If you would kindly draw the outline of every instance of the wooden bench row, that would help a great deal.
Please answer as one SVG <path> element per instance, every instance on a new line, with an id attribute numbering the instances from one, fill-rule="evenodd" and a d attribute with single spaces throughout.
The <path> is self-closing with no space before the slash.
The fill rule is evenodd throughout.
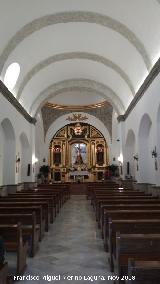
<path id="1" fill-rule="evenodd" d="M 105 249 L 108 253 L 108 259 L 111 271 L 117 276 L 114 279 L 116 283 L 121 283 L 149 284 L 159 283 L 157 281 L 160 274 L 160 200 L 151 196 L 147 196 L 143 193 L 139 193 L 134 191 L 127 191 L 117 194 L 115 188 L 111 192 L 95 188 L 92 192 L 93 203 L 98 224 L 102 231 L 102 237 L 104 237 L 104 245 Z M 143 273 L 147 271 L 148 277 L 145 277 Z M 155 271 L 156 275 L 152 272 Z"/>
<path id="2" fill-rule="evenodd" d="M 114 182 L 110 181 L 104 183 L 102 182 L 101 182 L 95 183 L 97 182 L 88 183 L 87 187 L 86 196 L 87 199 L 91 199 L 92 194 L 95 189 L 100 190 L 102 189 L 106 191 L 109 189 L 118 189 L 120 186 Z"/>
<path id="3" fill-rule="evenodd" d="M 133 258 L 134 259 L 140 261 L 160 261 L 160 234 L 120 234 L 118 231 L 116 234 L 116 250 L 115 269 L 115 273 L 119 278 L 117 282 L 119 283 L 123 282 L 121 280 L 125 274 L 126 276 L 128 272 L 128 261 Z M 141 275 L 142 276 L 141 280 L 141 284 L 145 283 L 146 284 L 148 282 L 144 282 L 143 276 Z M 134 283 L 136 284 L 137 278 L 133 275 L 131 275 L 135 277 Z M 152 277 L 148 283 L 152 284 Z"/>
<path id="4" fill-rule="evenodd" d="M 49 225 L 53 223 L 54 219 L 59 211 L 64 202 L 69 198 L 69 195 L 64 194 L 63 189 L 47 189 L 46 189 L 23 192 L 10 195 L 6 197 L 0 197 L 0 234 L 4 240 L 7 256 L 9 252 L 14 252 L 17 258 L 16 263 L 16 269 L 14 272 L 12 269 L 12 265 L 11 258 L 9 258 L 9 273 L 13 275 L 18 275 L 22 274 L 25 268 L 26 264 L 26 258 L 28 253 L 32 258 L 38 249 L 39 245 L 39 241 L 41 241 L 44 235 L 44 232 L 49 230 Z M 6 278 L 6 272 L 8 275 L 8 266 L 5 262 L 0 264 L 0 278 Z M 1 282 L 5 284 L 5 281 Z"/>
<path id="5" fill-rule="evenodd" d="M 159 283 L 160 277 L 160 261 L 140 261 L 132 258 L 128 260 L 128 270 L 126 279 L 126 283 L 129 284 L 151 284 L 149 283 L 155 284 Z"/>
<path id="6" fill-rule="evenodd" d="M 95 204 L 95 209 L 96 219 L 100 224 L 100 221 L 103 216 L 103 206 L 111 204 L 125 204 L 128 200 L 128 204 L 135 203 L 143 203 L 141 202 L 148 203 L 152 203 L 157 204 L 159 203 L 159 199 L 155 198 L 153 198 L 143 195 L 145 196 L 140 196 L 134 195 L 132 196 L 126 195 L 122 194 L 124 195 L 116 195 L 105 197 L 101 197 L 97 198 Z"/>

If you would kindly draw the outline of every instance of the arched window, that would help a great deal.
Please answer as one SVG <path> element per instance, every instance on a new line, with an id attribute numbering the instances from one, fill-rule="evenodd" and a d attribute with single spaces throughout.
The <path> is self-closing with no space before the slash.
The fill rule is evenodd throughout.
<path id="1" fill-rule="evenodd" d="M 11 91 L 13 90 L 15 86 L 19 76 L 20 72 L 20 66 L 19 64 L 15 62 L 16 63 L 13 63 L 10 65 L 8 67 L 5 74 L 4 81 L 5 86 Z"/>

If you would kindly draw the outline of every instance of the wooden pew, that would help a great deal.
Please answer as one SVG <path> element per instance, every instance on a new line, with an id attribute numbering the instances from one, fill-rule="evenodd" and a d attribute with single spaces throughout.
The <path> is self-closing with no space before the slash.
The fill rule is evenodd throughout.
<path id="1" fill-rule="evenodd" d="M 158 204 L 160 203 L 160 199 L 152 197 L 149 198 L 145 196 L 143 197 L 139 197 L 139 198 L 135 196 L 125 197 L 124 196 L 118 197 L 113 196 L 106 199 L 97 199 L 96 204 L 95 215 L 96 213 L 96 221 L 98 221 L 98 225 L 100 225 L 100 218 L 103 217 L 104 213 L 103 211 L 102 204 L 105 208 L 105 205 L 122 204 L 140 204 L 145 203 L 143 204 L 150 203 Z"/>
<path id="2" fill-rule="evenodd" d="M 106 205 L 101 208 L 103 208 L 103 212 L 101 212 L 100 219 L 100 227 L 102 230 L 103 233 L 104 219 L 104 210 L 142 210 L 140 209 L 145 210 L 152 210 L 157 209 L 155 210 L 160 210 L 160 201 L 159 204 L 148 203 L 146 204 L 141 202 L 141 203 L 124 204 L 120 204 Z M 103 239 L 103 235 L 102 233 L 102 237 Z"/>
<path id="3" fill-rule="evenodd" d="M 15 224 L 20 223 L 22 224 L 22 228 L 23 238 L 27 239 L 29 242 L 30 247 L 29 250 L 29 254 L 32 258 L 33 257 L 38 249 L 39 245 L 39 232 L 40 234 L 39 225 L 37 228 L 36 223 L 36 216 L 35 212 L 32 212 L 32 214 L 0 214 L 0 225 L 11 224 Z"/>
<path id="4" fill-rule="evenodd" d="M 36 189 L 38 188 L 31 190 L 27 190 L 16 193 L 21 195 L 25 194 L 29 194 L 30 195 L 35 194 L 36 196 L 40 195 L 44 196 L 48 197 L 46 196 L 51 196 L 56 199 L 56 212 L 57 214 L 62 206 L 63 202 L 63 192 L 58 190 L 54 190 L 53 192 L 53 190 L 45 189 Z"/>
<path id="5" fill-rule="evenodd" d="M 22 194 L 29 194 L 44 195 L 52 195 L 56 200 L 56 206 L 60 208 L 62 206 L 63 202 L 62 203 L 63 199 L 63 192 L 61 190 L 57 190 L 47 189 L 48 188 L 44 189 L 34 188 L 36 189 L 28 190 L 23 190 L 17 193 Z"/>
<path id="6" fill-rule="evenodd" d="M 110 182 L 112 183 L 107 183 L 95 184 L 97 183 L 88 184 L 87 189 L 87 199 L 91 199 L 93 192 L 96 188 L 98 190 L 102 190 L 102 189 L 106 191 L 108 190 L 112 190 L 120 188 L 120 186 L 114 182 Z"/>
<path id="7" fill-rule="evenodd" d="M 126 284 L 158 284 L 160 280 L 160 261 L 150 261 L 146 260 L 144 261 L 140 261 L 132 259 L 129 259 L 128 262 L 128 273 L 127 273 L 129 280 L 126 281 Z"/>
<path id="8" fill-rule="evenodd" d="M 0 201 L 0 208 L 3 207 L 22 207 L 26 208 L 32 206 L 41 206 L 42 208 L 42 217 L 45 221 L 45 231 L 48 232 L 49 228 L 49 211 L 48 202 L 42 201 L 25 202 L 19 201 L 11 201 L 8 200 L 4 201 Z"/>
<path id="9" fill-rule="evenodd" d="M 142 204 L 146 205 L 148 204 L 152 204 L 152 205 L 156 204 L 160 204 L 160 199 L 153 199 L 155 198 L 150 199 L 146 198 L 142 199 L 137 199 L 131 198 L 127 199 L 119 198 L 120 199 L 100 200 L 99 201 L 98 209 L 99 208 L 97 215 L 97 219 L 99 227 L 100 227 L 101 224 L 101 229 L 103 229 L 104 217 L 104 212 L 106 208 L 104 207 L 108 207 L 108 205 L 124 205 L 137 204 L 135 205 Z"/>
<path id="10" fill-rule="evenodd" d="M 34 192 L 32 193 L 22 193 L 18 192 L 20 193 L 9 194 L 6 198 L 25 198 L 30 199 L 30 198 L 34 200 L 35 199 L 40 200 L 44 200 L 45 202 L 45 200 L 49 201 L 50 217 L 50 223 L 53 223 L 54 219 L 55 216 L 56 218 L 56 212 L 58 212 L 57 203 L 57 196 L 49 193 L 43 194 L 39 194 Z"/>
<path id="11" fill-rule="evenodd" d="M 39 241 L 41 241 L 44 235 L 45 229 L 45 220 L 43 220 L 42 215 L 42 207 L 40 206 L 31 206 L 29 207 L 0 207 L 0 214 L 21 214 L 19 215 L 28 214 L 32 214 L 34 212 L 36 215 L 36 227 L 40 228 L 39 229 Z"/>
<path id="12" fill-rule="evenodd" d="M 64 203 L 65 203 L 68 198 L 67 198 L 64 190 L 56 188 L 38 188 L 34 190 L 36 190 L 36 192 L 40 193 L 38 194 L 43 194 L 41 193 L 45 194 L 48 193 L 53 194 L 57 196 L 57 204 L 59 207 L 60 209 Z"/>
<path id="13" fill-rule="evenodd" d="M 4 263 L 0 263 L 0 283 L 3 284 L 8 284 L 8 263 L 6 262 Z"/>
<path id="14" fill-rule="evenodd" d="M 53 189 L 55 190 L 49 189 L 35 189 L 36 194 L 42 195 L 40 194 L 47 195 L 52 195 L 56 197 L 56 210 L 57 208 L 56 212 L 59 213 L 60 209 L 63 205 L 66 200 L 65 197 L 64 192 L 61 190 Z"/>
<path id="15" fill-rule="evenodd" d="M 93 195 L 106 195 L 111 194 L 124 193 L 129 194 L 144 195 L 150 195 L 151 197 L 151 194 L 147 194 L 144 192 L 139 191 L 135 190 L 127 189 L 128 190 L 124 189 L 123 189 L 117 188 L 119 189 L 108 189 L 107 191 L 102 189 L 98 190 L 97 189 L 93 190 Z"/>
<path id="16" fill-rule="evenodd" d="M 136 193 L 140 194 L 140 192 L 138 191 L 134 191 L 130 189 L 127 189 L 127 190 L 123 188 L 124 189 L 118 188 L 108 188 L 107 190 L 99 189 L 100 190 L 95 189 L 92 191 L 91 198 L 91 205 L 95 205 L 94 204 L 96 197 L 96 196 L 100 195 L 98 196 L 102 196 L 105 197 L 103 196 L 113 195 L 125 193 L 134 193 L 132 194 Z M 141 194 L 146 194 L 143 192 L 141 192 Z"/>
<path id="17" fill-rule="evenodd" d="M 122 276 L 127 275 L 128 269 L 128 261 L 130 258 L 134 258 L 137 260 L 143 261 L 147 260 L 152 261 L 160 261 L 160 234 L 120 234 L 118 231 L 116 234 L 116 257 L 113 258 L 115 270 L 115 276 L 116 274 L 119 278 L 116 283 L 121 283 Z"/>
<path id="18" fill-rule="evenodd" d="M 129 191 L 128 192 L 122 191 L 124 192 L 120 191 L 113 191 L 115 192 L 101 193 L 95 193 L 93 197 L 93 202 L 91 203 L 95 204 L 96 202 L 96 200 L 101 199 L 105 199 L 116 196 L 118 197 L 125 196 L 131 197 L 134 196 L 144 197 L 144 196 L 148 198 L 149 198 L 153 197 L 151 195 L 147 195 L 143 193 L 139 192 Z"/>
<path id="19" fill-rule="evenodd" d="M 28 201 L 28 205 L 32 204 L 36 204 L 36 202 L 39 202 L 40 206 L 41 204 L 43 208 L 44 206 L 44 212 L 45 210 L 48 217 L 47 219 L 46 217 L 46 221 L 48 224 L 47 226 L 49 227 L 49 223 L 53 223 L 54 215 L 54 210 L 52 201 L 54 201 L 48 197 L 41 198 L 35 197 L 24 197 L 18 196 L 20 197 L 1 197 L 0 200 L 0 205 L 4 202 L 12 202 L 19 203 L 17 202 L 27 203 Z M 48 211 L 48 215 L 47 213 Z"/>
<path id="20" fill-rule="evenodd" d="M 30 190 L 30 192 L 37 191 L 45 193 L 46 191 L 59 194 L 60 196 L 61 194 L 61 207 L 63 203 L 67 201 L 70 197 L 69 183 L 64 183 L 62 184 L 44 184 L 37 186 L 39 187 L 34 189 L 28 190 L 27 189 L 28 193 Z M 22 190 L 24 191 L 20 191 L 22 192 L 26 192 L 26 190 Z"/>
<path id="21" fill-rule="evenodd" d="M 94 208 L 96 208 L 98 200 L 107 200 L 108 198 L 117 197 L 122 197 L 124 196 L 125 198 L 128 197 L 134 198 L 132 197 L 139 198 L 137 197 L 141 198 L 145 197 L 148 198 L 152 198 L 152 196 L 151 195 L 147 195 L 143 193 L 139 192 L 134 192 L 133 190 L 131 191 L 126 192 L 124 191 L 119 191 L 106 193 L 104 194 L 105 193 L 98 194 L 100 193 L 95 193 L 92 198 L 92 204 Z M 156 197 L 155 197 L 156 199 L 158 198 Z"/>
<path id="22" fill-rule="evenodd" d="M 5 247 L 4 242 L 2 237 L 0 235 L 0 283 L 7 284 L 8 268 L 8 264 L 9 263 L 5 262 Z"/>
<path id="23" fill-rule="evenodd" d="M 108 252 L 108 245 L 107 241 L 109 234 L 109 218 L 119 220 L 121 220 L 126 219 L 124 220 L 131 219 L 160 219 L 160 210 L 145 210 L 141 209 L 143 210 L 105 210 L 105 214 L 104 229 L 104 247 Z"/>
<path id="24" fill-rule="evenodd" d="M 0 231 L 5 243 L 6 252 L 14 252 L 16 257 L 16 263 L 12 264 L 13 265 L 15 265 L 11 267 L 11 263 L 9 257 L 9 253 L 8 256 L 6 254 L 6 261 L 8 257 L 8 260 L 9 274 L 14 275 L 22 275 L 26 267 L 27 249 L 27 242 L 24 242 L 23 239 L 22 230 L 22 226 L 19 222 L 19 224 L 11 225 L 8 224 L 4 225 L 0 225 Z"/>
<path id="25" fill-rule="evenodd" d="M 133 219 L 125 220 L 117 220 L 109 218 L 109 233 L 107 237 L 107 245 L 109 249 L 109 260 L 110 268 L 112 272 L 114 271 L 113 258 L 114 253 L 115 255 L 116 249 L 116 232 L 118 232 L 122 234 L 141 234 L 139 233 L 148 234 L 150 233 L 155 234 L 160 234 L 160 219 L 137 219 L 131 220 Z"/>
<path id="26" fill-rule="evenodd" d="M 38 190 L 41 191 L 46 190 L 46 189 L 51 191 L 54 192 L 56 191 L 61 193 L 62 195 L 63 203 L 67 201 L 70 197 L 69 185 L 67 184 L 43 184 L 45 185 L 40 185 L 38 186 Z"/>

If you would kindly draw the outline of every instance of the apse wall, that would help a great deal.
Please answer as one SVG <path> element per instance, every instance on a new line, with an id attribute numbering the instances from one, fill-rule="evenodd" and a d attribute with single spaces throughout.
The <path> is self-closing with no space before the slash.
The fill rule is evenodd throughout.
<path id="1" fill-rule="evenodd" d="M 122 129 L 121 140 L 123 136 L 126 143 L 129 131 L 133 132 L 135 139 L 133 146 L 130 150 L 131 152 L 135 153 L 128 159 L 126 151 L 125 145 L 123 145 L 124 167 L 124 176 L 126 173 L 126 164 L 128 160 L 132 164 L 134 163 L 135 178 L 138 182 L 143 183 L 149 183 L 153 184 L 160 185 L 160 73 L 152 83 L 146 91 L 135 107 L 124 122 L 120 122 L 121 127 L 123 125 Z M 152 150 L 156 150 L 157 154 L 157 158 L 152 157 Z M 134 156 L 138 157 L 138 160 L 132 158 Z"/>
<path id="2" fill-rule="evenodd" d="M 35 126 L 27 121 L 4 96 L 0 92 L 0 110 L 1 108 L 0 115 L 0 185 L 6 185 L 17 184 L 21 182 L 34 181 L 34 174 L 31 170 L 29 177 L 27 174 L 28 164 L 32 165 L 32 157 L 34 149 L 34 130 Z"/>
<path id="3" fill-rule="evenodd" d="M 48 148 L 51 140 L 58 130 L 65 126 L 65 125 L 69 124 L 69 121 L 67 120 L 68 116 L 72 116 L 72 113 L 70 113 L 61 116 L 52 123 L 46 134 L 45 141 L 45 156 L 47 160 L 48 158 Z M 94 126 L 95 127 L 99 130 L 100 130 L 104 137 L 107 143 L 109 151 L 109 153 L 111 153 L 111 138 L 110 134 L 108 130 L 103 123 L 103 122 L 94 116 L 84 112 L 79 112 L 82 116 L 82 117 L 86 115 L 87 117 L 87 123 Z M 109 157 L 112 160 L 111 154 Z"/>

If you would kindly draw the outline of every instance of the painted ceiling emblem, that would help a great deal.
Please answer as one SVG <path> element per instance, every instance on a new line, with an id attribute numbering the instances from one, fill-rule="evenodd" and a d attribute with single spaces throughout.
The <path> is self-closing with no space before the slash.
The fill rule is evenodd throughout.
<path id="1" fill-rule="evenodd" d="M 79 113 L 79 114 L 74 113 L 72 116 L 68 116 L 66 119 L 66 120 L 71 121 L 83 121 L 88 119 L 89 118 L 85 115 L 86 116 L 81 116 L 83 115 Z"/>
<path id="2" fill-rule="evenodd" d="M 76 123 L 74 130 L 75 135 L 81 135 L 83 131 L 81 126 L 80 123 Z"/>

